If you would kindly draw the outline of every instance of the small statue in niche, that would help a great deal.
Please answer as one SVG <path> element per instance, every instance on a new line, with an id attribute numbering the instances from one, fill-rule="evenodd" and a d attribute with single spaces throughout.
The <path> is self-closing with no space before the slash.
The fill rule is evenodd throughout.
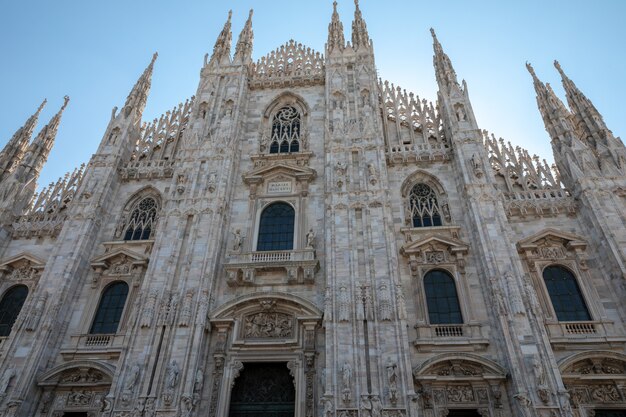
<path id="1" fill-rule="evenodd" d="M 236 229 L 234 233 L 232 234 L 234 235 L 233 242 L 233 250 L 237 252 L 241 250 L 244 240 L 244 238 L 241 233 L 240 229 Z"/>
<path id="2" fill-rule="evenodd" d="M 464 107 L 462 104 L 457 104 L 456 106 L 455 104 L 455 109 L 458 121 L 461 122 L 463 122 L 467 120 L 467 118 Z"/>
<path id="3" fill-rule="evenodd" d="M 209 174 L 209 175 L 207 183 L 209 192 L 213 193 L 215 191 L 216 187 L 216 174 L 217 173 L 213 172 Z"/>
<path id="4" fill-rule="evenodd" d="M 307 248 L 315 248 L 315 240 L 316 236 L 314 231 L 312 227 L 306 235 L 307 243 Z"/>
<path id="5" fill-rule="evenodd" d="M 482 166 L 479 155 L 473 154 L 470 160 L 473 170 L 474 174 L 477 178 L 481 178 L 482 177 L 484 173 L 482 167 Z"/>
<path id="6" fill-rule="evenodd" d="M 378 173 L 375 167 L 373 162 L 369 162 L 367 166 L 368 172 L 369 182 L 374 186 L 377 182 Z"/>
<path id="7" fill-rule="evenodd" d="M 5 371 L 0 380 L 0 399 L 4 398 L 5 397 L 9 387 L 11 380 L 15 377 L 16 373 L 15 369 L 12 367 L 8 367 Z"/>

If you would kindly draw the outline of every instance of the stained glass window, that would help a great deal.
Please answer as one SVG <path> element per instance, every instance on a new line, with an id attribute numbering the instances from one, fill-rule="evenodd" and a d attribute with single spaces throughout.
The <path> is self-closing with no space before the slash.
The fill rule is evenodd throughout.
<path id="1" fill-rule="evenodd" d="M 124 240 L 145 240 L 150 238 L 153 229 L 156 222 L 158 208 L 155 198 L 149 197 L 140 201 L 133 209 L 125 229 Z"/>
<path id="2" fill-rule="evenodd" d="M 437 197 L 433 189 L 429 186 L 423 183 L 419 183 L 412 188 L 409 199 L 409 208 L 411 215 L 413 227 L 423 227 L 442 226 L 441 212 L 438 204 Z"/>
<path id="3" fill-rule="evenodd" d="M 299 112 L 292 106 L 287 106 L 280 109 L 273 118 L 271 140 L 269 153 L 289 153 L 298 152 L 300 143 L 301 120 Z"/>

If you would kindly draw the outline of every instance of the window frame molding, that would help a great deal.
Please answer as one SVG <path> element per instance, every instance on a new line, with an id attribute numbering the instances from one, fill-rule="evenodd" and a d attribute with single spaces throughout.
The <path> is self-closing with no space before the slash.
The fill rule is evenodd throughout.
<path id="1" fill-rule="evenodd" d="M 529 272 L 531 284 L 535 291 L 546 322 L 554 324 L 561 323 L 557 318 L 543 275 L 545 268 L 549 266 L 561 266 L 573 274 L 592 321 L 609 321 L 600 302 L 600 298 L 592 282 L 587 263 L 587 243 L 583 238 L 569 233 L 562 232 L 552 229 L 547 229 L 518 243 L 518 249 Z"/>
<path id="2" fill-rule="evenodd" d="M 37 292 L 38 283 L 45 267 L 45 262 L 37 257 L 29 253 L 23 252 L 5 260 L 0 265 L 0 300 L 2 300 L 8 291 L 17 285 L 25 285 L 28 291 L 27 296 L 19 312 L 8 336 L 0 338 L 2 348 L 11 349 L 1 340 L 10 338 L 18 332 L 23 329 L 27 331 L 35 331 L 41 320 L 41 317 L 48 301 L 48 293 L 44 291 L 43 293 Z M 28 324 L 22 326 L 26 320 Z"/>
<path id="3" fill-rule="evenodd" d="M 420 289 L 423 301 L 425 311 L 424 318 L 427 324 L 432 326 L 435 325 L 463 325 L 468 321 L 466 316 L 471 310 L 470 303 L 466 306 L 461 301 L 461 292 L 466 290 L 466 283 L 464 279 L 461 285 L 461 280 L 450 271 L 457 269 L 453 266 L 435 266 L 428 269 L 424 268 L 425 270 L 421 278 L 420 284 Z M 435 271 L 439 271 L 443 272 L 451 278 L 455 287 L 457 302 L 459 305 L 461 316 L 461 323 L 430 323 L 430 312 L 428 308 L 428 299 L 425 286 L 425 279 L 428 274 Z M 468 294 L 464 294 L 464 296 L 468 296 Z"/>
<path id="4" fill-rule="evenodd" d="M 309 137 L 310 113 L 310 109 L 303 97 L 290 91 L 287 91 L 275 97 L 266 107 L 261 117 L 260 124 L 260 132 L 258 146 L 259 153 L 263 155 L 298 155 L 299 153 L 308 151 L 310 143 Z M 300 118 L 300 124 L 299 149 L 297 152 L 277 153 L 270 154 L 270 148 L 272 141 L 272 133 L 274 118 L 279 111 L 285 107 L 294 107 L 299 114 Z"/>
<path id="5" fill-rule="evenodd" d="M 264 211 L 274 204 L 281 203 L 288 205 L 294 210 L 294 224 L 292 249 L 276 250 L 277 251 L 293 251 L 305 248 L 301 244 L 300 239 L 302 224 L 302 215 L 300 215 L 300 203 L 299 199 L 287 198 L 260 198 L 257 202 L 257 206 L 254 221 L 252 225 L 253 229 L 253 239 L 250 243 L 252 252 L 258 252 L 258 242 L 261 217 Z"/>
<path id="6" fill-rule="evenodd" d="M 400 189 L 402 199 L 403 209 L 405 219 L 404 223 L 405 227 L 417 229 L 439 228 L 452 225 L 452 219 L 450 212 L 448 195 L 439 179 L 423 170 L 417 170 L 408 176 L 403 182 Z M 437 199 L 437 203 L 440 209 L 440 215 L 442 223 L 441 226 L 413 227 L 413 217 L 411 211 L 410 204 L 411 193 L 414 187 L 419 184 L 424 184 L 431 188 L 435 194 Z"/>
<path id="7" fill-rule="evenodd" d="M 153 240 L 157 233 L 163 208 L 161 194 L 158 190 L 151 186 L 146 186 L 132 194 L 127 200 L 120 212 L 117 215 L 116 227 L 112 238 L 117 241 L 128 242 L 143 242 Z M 155 218 L 152 225 L 150 236 L 148 239 L 136 240 L 124 240 L 125 234 L 133 211 L 138 204 L 146 198 L 154 198 L 157 208 Z"/>

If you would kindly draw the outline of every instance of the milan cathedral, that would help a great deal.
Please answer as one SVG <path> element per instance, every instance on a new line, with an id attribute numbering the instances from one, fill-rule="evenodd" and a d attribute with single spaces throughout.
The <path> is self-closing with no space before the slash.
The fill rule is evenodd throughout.
<path id="1" fill-rule="evenodd" d="M 0 416 L 7 417 L 479 417 L 626 417 L 626 147 L 607 127 L 598 110 L 555 61 L 566 93 L 567 105 L 527 66 L 554 154 L 554 166 L 478 127 L 465 81 L 459 82 L 451 61 L 432 30 L 437 97 L 431 102 L 377 77 L 373 44 L 357 1 L 349 41 L 334 3 L 324 54 L 291 40 L 254 62 L 252 10 L 231 53 L 231 14 L 202 66 L 196 95 L 150 122 L 143 119 L 156 53 L 120 108 L 114 108 L 100 143 L 89 162 L 38 192 L 37 181 L 70 98 L 32 140 L 44 102 L 5 145 L 0 157 Z"/>

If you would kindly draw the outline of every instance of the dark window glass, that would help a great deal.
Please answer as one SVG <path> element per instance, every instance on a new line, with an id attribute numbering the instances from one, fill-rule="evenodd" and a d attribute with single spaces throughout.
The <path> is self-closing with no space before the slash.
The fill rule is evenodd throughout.
<path id="1" fill-rule="evenodd" d="M 124 240 L 146 240 L 150 238 L 152 227 L 156 220 L 158 206 L 155 199 L 148 197 L 136 204 L 132 211 L 125 231 Z"/>
<path id="2" fill-rule="evenodd" d="M 587 321 L 592 320 L 575 277 L 569 270 L 559 266 L 550 266 L 544 269 L 543 276 L 550 298 L 558 320 L 561 321 Z"/>
<path id="3" fill-rule="evenodd" d="M 293 249 L 294 225 L 295 211 L 289 204 L 283 203 L 273 203 L 264 210 L 261 215 L 258 236 L 257 251 L 288 250 Z"/>
<path id="4" fill-rule="evenodd" d="M 5 337 L 10 334 L 12 327 L 16 320 L 25 301 L 28 294 L 28 288 L 23 285 L 17 285 L 8 290 L 0 302 L 0 337 Z"/>
<path id="5" fill-rule="evenodd" d="M 421 227 L 442 226 L 442 221 L 436 194 L 432 188 L 425 184 L 419 183 L 412 188 L 409 198 L 409 207 L 412 219 L 413 227 Z"/>
<path id="6" fill-rule="evenodd" d="M 128 293 L 128 285 L 124 282 L 115 282 L 107 287 L 103 292 L 90 332 L 92 334 L 112 334 L 117 332 L 118 327 L 124 307 Z"/>
<path id="7" fill-rule="evenodd" d="M 278 142 L 272 142 L 271 146 L 270 147 L 270 154 L 280 153 L 279 152 L 279 147 Z"/>
<path id="8" fill-rule="evenodd" d="M 435 270 L 427 273 L 424 279 L 424 285 L 430 324 L 462 324 L 463 321 L 454 280 L 448 273 L 439 270 Z"/>
<path id="9" fill-rule="evenodd" d="M 595 412 L 595 417 L 626 417 L 626 410 L 620 409 L 596 409 Z"/>

